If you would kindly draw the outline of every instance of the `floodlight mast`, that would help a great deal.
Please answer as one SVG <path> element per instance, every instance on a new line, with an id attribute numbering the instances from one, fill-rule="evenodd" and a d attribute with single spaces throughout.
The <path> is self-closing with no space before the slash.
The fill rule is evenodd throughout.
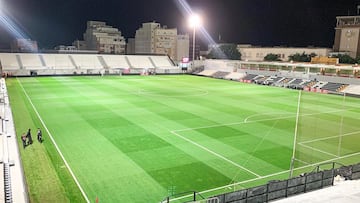
<path id="1" fill-rule="evenodd" d="M 192 57 L 192 61 L 196 60 L 195 59 L 195 47 L 196 43 L 195 45 L 196 33 L 196 28 L 201 26 L 201 19 L 199 15 L 195 14 L 194 13 L 191 17 L 190 15 L 189 22 L 191 28 L 192 26 L 193 30 L 193 42 Z"/>

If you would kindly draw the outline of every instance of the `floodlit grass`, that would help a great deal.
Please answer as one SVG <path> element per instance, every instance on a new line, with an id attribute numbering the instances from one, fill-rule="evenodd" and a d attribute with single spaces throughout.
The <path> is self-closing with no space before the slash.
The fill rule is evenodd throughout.
<path id="1" fill-rule="evenodd" d="M 204 192 L 203 197 L 264 183 L 270 179 L 288 178 L 293 146 L 298 97 L 298 91 L 238 83 L 230 81 L 191 76 L 147 76 L 112 77 L 50 77 L 16 78 L 8 79 L 7 83 L 18 137 L 30 126 L 34 131 L 39 125 L 43 130 L 46 138 L 43 144 L 36 143 L 24 150 L 20 149 L 32 202 L 80 202 L 85 201 L 50 139 L 51 135 L 71 168 L 89 200 L 93 203 L 97 197 L 100 202 L 159 202 L 168 195 L 190 191 Z M 315 164 L 331 160 L 347 164 L 358 162 L 360 150 L 358 146 L 360 129 L 357 124 L 360 112 L 358 99 L 310 93 L 302 93 L 298 126 L 298 143 L 296 147 L 296 174 L 314 169 Z"/>

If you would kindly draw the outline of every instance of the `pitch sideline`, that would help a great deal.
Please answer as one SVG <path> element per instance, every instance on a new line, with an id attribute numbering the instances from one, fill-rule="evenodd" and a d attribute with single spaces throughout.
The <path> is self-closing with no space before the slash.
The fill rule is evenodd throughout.
<path id="1" fill-rule="evenodd" d="M 87 203 L 91 203 L 90 202 L 87 196 L 81 186 L 79 182 L 73 172 L 66 160 L 59 148 L 54 139 L 52 135 L 46 126 L 44 121 L 42 119 L 36 108 L 32 102 L 32 101 L 24 88 L 20 80 L 17 77 L 17 80 L 19 83 L 24 93 L 31 105 L 36 114 L 40 121 L 43 126 L 48 134 L 51 140 L 59 154 L 70 173 L 76 184 L 80 190 Z"/>

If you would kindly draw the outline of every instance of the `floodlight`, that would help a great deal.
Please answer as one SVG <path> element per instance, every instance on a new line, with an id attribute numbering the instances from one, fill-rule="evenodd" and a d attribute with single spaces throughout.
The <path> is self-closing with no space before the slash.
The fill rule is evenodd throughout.
<path id="1" fill-rule="evenodd" d="M 194 28 L 197 27 L 199 27 L 201 25 L 202 21 L 200 16 L 196 14 L 194 14 L 190 16 L 189 21 L 189 25 Z"/>
<path id="2" fill-rule="evenodd" d="M 196 14 L 192 14 L 189 19 L 189 24 L 193 29 L 193 46 L 192 61 L 194 61 L 195 57 L 195 38 L 196 28 L 201 26 L 201 20 L 200 16 Z"/>

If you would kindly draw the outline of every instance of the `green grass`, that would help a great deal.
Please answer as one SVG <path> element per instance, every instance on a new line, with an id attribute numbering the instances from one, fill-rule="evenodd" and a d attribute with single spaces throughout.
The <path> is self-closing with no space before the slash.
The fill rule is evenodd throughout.
<path id="1" fill-rule="evenodd" d="M 207 191 L 202 196 L 208 196 L 265 183 L 267 180 L 287 178 L 292 156 L 298 97 L 298 91 L 279 88 L 253 85 L 193 76 L 131 76 L 127 77 L 39 77 L 6 79 L 18 137 L 29 127 L 35 130 L 37 126 L 43 127 L 45 142 L 20 150 L 32 202 L 81 202 L 85 201 L 49 137 L 51 135 L 71 168 L 89 200 L 93 203 L 98 196 L 99 202 L 158 202 L 171 193 L 180 193 L 190 191 Z M 331 160 L 348 164 L 359 161 L 359 146 L 360 128 L 358 124 L 359 112 L 359 99 L 302 92 L 297 136 L 295 174 L 311 170 L 319 163 Z M 239 183 L 234 186 L 227 186 L 234 183 Z"/>

